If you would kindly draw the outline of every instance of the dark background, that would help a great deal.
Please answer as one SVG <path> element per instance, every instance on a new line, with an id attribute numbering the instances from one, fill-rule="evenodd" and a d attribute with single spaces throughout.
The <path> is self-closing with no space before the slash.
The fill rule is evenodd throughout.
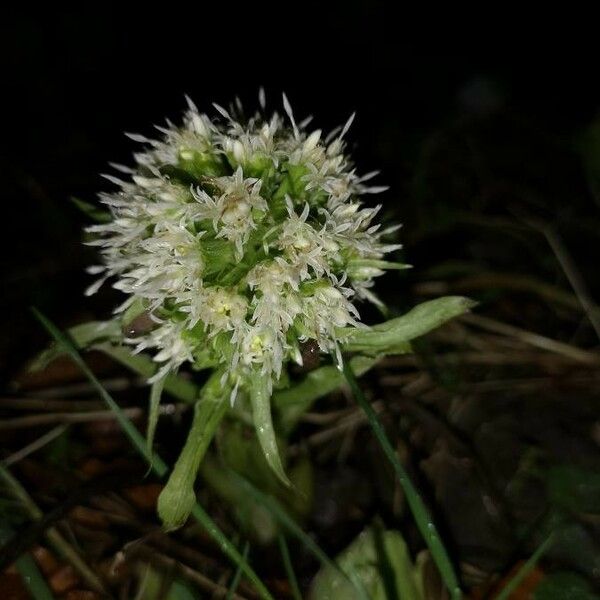
<path id="1" fill-rule="evenodd" d="M 577 139 L 592 120 L 598 107 L 596 40 L 580 26 L 546 27 L 540 22 L 507 28 L 495 15 L 473 24 L 455 25 L 436 12 L 421 18 L 411 18 L 382 3 L 288 5 L 277 10 L 259 5 L 241 15 L 233 5 L 215 14 L 200 4 L 135 8 L 104 3 L 72 10 L 39 10 L 32 5 L 14 15 L 4 15 L 2 64 L 3 96 L 8 102 L 3 130 L 3 229 L 0 256 L 3 285 L 1 312 L 4 323 L 0 358 L 14 368 L 42 338 L 26 309 L 34 303 L 64 324 L 86 311 L 101 316 L 112 301 L 84 300 L 81 292 L 89 280 L 82 270 L 94 257 L 81 243 L 81 229 L 87 219 L 70 202 L 71 196 L 94 202 L 96 192 L 108 186 L 99 176 L 109 161 L 127 162 L 135 145 L 122 134 L 126 131 L 152 133 L 152 124 L 179 117 L 187 92 L 201 109 L 211 110 L 210 102 L 226 104 L 237 94 L 252 108 L 260 84 L 266 88 L 271 108 L 279 108 L 281 90 L 287 93 L 298 115 L 315 114 L 315 126 L 331 129 L 357 110 L 357 118 L 348 138 L 360 170 L 382 169 L 381 182 L 392 186 L 383 199 L 389 214 L 405 223 L 408 261 L 425 267 L 427 261 L 461 257 L 465 250 L 464 238 L 438 239 L 419 245 L 422 232 L 438 227 L 438 216 L 460 207 L 502 211 L 517 194 L 502 187 L 505 178 L 535 187 L 536 210 L 567 210 L 576 204 L 580 215 L 593 214 L 595 209 L 576 150 Z M 584 250 L 581 259 L 589 262 L 592 249 Z"/>

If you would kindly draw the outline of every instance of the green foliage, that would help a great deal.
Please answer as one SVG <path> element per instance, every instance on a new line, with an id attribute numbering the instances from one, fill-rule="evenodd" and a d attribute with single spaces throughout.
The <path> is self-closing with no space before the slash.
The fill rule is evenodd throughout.
<path id="1" fill-rule="evenodd" d="M 16 567 L 32 597 L 35 600 L 53 600 L 54 596 L 49 588 L 47 583 L 31 555 L 27 554 L 23 554 L 16 560 Z"/>
<path id="2" fill-rule="evenodd" d="M 142 354 L 133 354 L 129 347 L 107 342 L 92 346 L 92 348 L 104 353 L 135 373 L 143 377 L 148 378 L 152 377 L 157 371 L 157 365 L 149 356 Z M 166 378 L 164 382 L 164 390 L 176 399 L 189 403 L 193 403 L 197 400 L 199 393 L 199 387 L 190 380 L 171 373 Z"/>
<path id="3" fill-rule="evenodd" d="M 590 585 L 585 579 L 573 572 L 559 572 L 546 576 L 535 590 L 533 596 L 533 600 L 598 600 L 599 596 L 595 593 Z"/>
<path id="4" fill-rule="evenodd" d="M 196 591 L 180 579 L 173 579 L 173 573 L 160 571 L 155 568 L 150 564 L 146 563 L 140 570 L 138 587 L 133 600 L 194 600 L 198 597 Z"/>
<path id="5" fill-rule="evenodd" d="M 119 323 L 116 319 L 110 321 L 94 321 L 78 325 L 71 328 L 67 332 L 70 339 L 77 348 L 86 349 L 107 340 L 116 340 L 121 338 L 121 331 Z M 49 364 L 60 356 L 68 354 L 63 345 L 57 342 L 55 342 L 47 349 L 39 354 L 31 363 L 30 368 L 33 371 L 43 370 Z"/>
<path id="6" fill-rule="evenodd" d="M 303 520 L 311 511 L 313 500 L 313 467 L 309 458 L 301 457 L 290 465 L 286 465 L 292 486 L 284 486 L 274 473 L 267 463 L 259 443 L 247 425 L 239 421 L 229 420 L 217 437 L 217 445 L 220 457 L 219 462 L 212 456 L 206 456 L 200 470 L 202 481 L 226 502 L 245 534 L 260 544 L 267 544 L 273 542 L 279 529 L 277 522 L 264 506 L 250 498 L 237 479 L 232 476 L 232 471 L 246 478 L 263 491 L 279 499 L 286 510 L 296 518 Z M 281 449 L 286 450 L 282 443 L 278 441 Z"/>
<path id="7" fill-rule="evenodd" d="M 346 338 L 343 350 L 361 353 L 350 359 L 352 370 L 357 376 L 361 376 L 373 367 L 379 359 L 387 354 L 403 354 L 411 351 L 410 342 L 434 329 L 449 320 L 466 312 L 475 304 L 464 297 L 445 297 L 421 304 L 404 315 L 366 329 L 345 329 Z M 295 426 L 302 415 L 311 408 L 315 401 L 338 388 L 345 380 L 343 373 L 334 365 L 326 365 L 310 372 L 299 382 L 287 389 L 278 390 L 274 393 L 272 401 L 279 414 L 279 424 L 284 432 L 289 433 Z"/>
<path id="8" fill-rule="evenodd" d="M 166 600 L 197 600 L 197 593 L 181 580 L 174 580 L 170 587 L 167 595 Z"/>
<path id="9" fill-rule="evenodd" d="M 286 510 L 278 500 L 272 496 L 262 492 L 250 482 L 236 473 L 231 472 L 232 477 L 244 493 L 246 498 L 253 500 L 267 509 L 272 516 L 291 537 L 295 537 L 323 566 L 328 567 L 340 573 L 343 578 L 354 586 L 360 600 L 369 600 L 368 596 L 361 581 L 353 570 L 345 570 L 336 562 L 331 560 L 311 536 L 304 532 L 302 528 Z"/>
<path id="10" fill-rule="evenodd" d="M 211 455 L 207 455 L 201 465 L 200 474 L 204 484 L 212 490 L 217 496 L 221 498 L 230 509 L 241 530 L 246 535 L 261 545 L 270 544 L 275 538 L 278 531 L 278 524 L 270 512 L 260 501 L 248 496 L 244 489 L 240 486 L 238 480 L 232 475 L 232 471 L 224 468 Z"/>
<path id="11" fill-rule="evenodd" d="M 146 378 L 152 377 L 157 372 L 157 365 L 150 357 L 144 354 L 133 354 L 132 349 L 119 343 L 122 338 L 121 325 L 117 319 L 109 321 L 94 321 L 78 325 L 68 329 L 66 333 L 70 342 L 79 350 L 95 350 L 104 353 L 135 373 Z M 164 390 L 181 401 L 192 403 L 198 398 L 199 389 L 193 382 L 169 373 L 164 382 Z M 48 349 L 40 353 L 29 366 L 32 371 L 42 370 L 55 359 L 68 354 L 63 344 L 53 343 Z"/>
<path id="12" fill-rule="evenodd" d="M 406 544 L 401 534 L 396 531 L 382 531 L 377 528 L 371 527 L 362 532 L 340 555 L 336 562 L 343 571 L 353 573 L 359 578 L 371 600 L 425 600 L 419 569 L 413 563 Z M 320 570 L 313 582 L 310 595 L 311 600 L 358 600 L 359 596 L 355 587 L 337 569 L 327 565 Z"/>
<path id="13" fill-rule="evenodd" d="M 555 505 L 566 510 L 579 513 L 591 513 L 596 514 L 600 513 L 600 473 L 594 472 L 579 468 L 573 465 L 556 465 L 547 470 L 545 477 L 549 501 Z"/>
<path id="14" fill-rule="evenodd" d="M 276 496 L 298 517 L 306 517 L 312 505 L 313 489 L 313 470 L 311 461 L 305 457 L 300 457 L 291 464 L 286 464 L 291 486 L 282 485 L 281 481 L 273 472 L 266 460 L 256 436 L 252 435 L 251 431 L 243 422 L 230 420 L 223 428 L 217 440 L 218 447 L 221 459 L 226 466 L 250 480 L 261 489 Z M 277 443 L 284 456 L 286 448 L 284 440 L 278 436 Z"/>
<path id="15" fill-rule="evenodd" d="M 294 600 L 302 600 L 302 596 L 299 587 L 291 559 L 288 546 L 284 535 L 279 534 L 278 539 L 282 559 L 290 587 Z"/>
<path id="16" fill-rule="evenodd" d="M 249 396 L 256 436 L 267 463 L 280 481 L 289 487 L 290 481 L 284 470 L 271 411 L 273 405 L 279 414 L 277 424 L 284 436 L 289 434 L 302 416 L 316 400 L 337 388 L 344 382 L 344 374 L 334 365 L 326 365 L 309 373 L 299 382 L 286 389 L 278 390 L 271 397 L 269 376 L 254 370 L 244 390 Z M 193 424 L 181 454 L 159 499 L 158 513 L 168 529 L 179 527 L 186 521 L 196 502 L 194 488 L 196 476 L 203 457 L 223 417 L 228 411 L 230 388 L 221 384 L 222 371 L 214 371 L 200 393 L 200 400 L 196 403 Z M 410 341 L 466 311 L 473 305 L 469 300 L 459 297 L 448 297 L 424 303 L 401 317 L 395 318 L 370 328 L 342 330 L 345 351 L 362 353 L 346 361 L 359 376 L 369 370 L 383 354 L 410 352 Z M 68 332 L 73 345 L 79 348 L 91 348 L 102 351 L 142 376 L 151 377 L 156 371 L 156 365 L 149 357 L 142 354 L 132 354 L 128 347 L 115 343 L 121 336 L 121 324 L 117 321 L 87 323 L 73 328 Z M 195 383 L 170 373 L 165 379 L 154 383 L 150 392 L 149 414 L 145 454 L 150 460 L 162 389 L 187 403 L 197 400 L 199 392 Z M 34 366 L 39 368 L 62 353 L 70 353 L 64 343 L 57 343 L 39 357 Z M 234 496 L 229 486 L 213 477 L 213 484 L 221 489 L 221 495 Z M 303 502 L 289 502 L 301 511 Z M 134 309 L 139 314 L 140 306 Z M 439 555 L 432 549 L 434 557 Z"/>
<path id="17" fill-rule="evenodd" d="M 87 366 L 79 354 L 76 347 L 71 340 L 43 315 L 34 309 L 34 314 L 57 343 L 61 346 L 61 350 L 71 357 L 115 415 L 118 422 L 139 454 L 149 460 L 152 470 L 160 477 L 164 477 L 168 471 L 167 465 L 157 454 L 149 455 L 146 441 L 126 416 L 118 405 Z M 237 549 L 227 538 L 200 505 L 196 502 L 191 513 L 197 521 L 219 545 L 224 553 L 234 564 L 239 565 L 242 570 L 259 594 L 265 600 L 272 600 L 271 594 L 251 567 L 245 561 Z"/>

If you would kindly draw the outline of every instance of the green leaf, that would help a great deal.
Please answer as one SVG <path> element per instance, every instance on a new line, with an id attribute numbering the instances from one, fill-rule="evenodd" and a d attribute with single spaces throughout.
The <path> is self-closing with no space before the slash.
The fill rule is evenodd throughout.
<path id="1" fill-rule="evenodd" d="M 170 530 L 180 527 L 185 523 L 196 503 L 196 496 L 194 490 L 194 485 L 200 464 L 218 426 L 226 412 L 228 405 L 229 388 L 221 386 L 220 380 L 223 373 L 215 372 L 211 376 L 202 390 L 200 400 L 195 404 L 193 422 L 183 449 L 176 463 L 165 487 L 160 494 L 158 501 L 158 513 L 165 527 Z"/>
<path id="2" fill-rule="evenodd" d="M 307 455 L 296 459 L 292 466 L 288 469 L 289 477 L 292 483 L 292 487 L 288 488 L 280 488 L 279 496 L 285 504 L 294 514 L 300 518 L 305 518 L 309 516 L 313 508 L 314 500 L 314 495 L 315 476 L 313 462 Z"/>
<path id="3" fill-rule="evenodd" d="M 281 489 L 280 481 L 266 460 L 264 453 L 257 437 L 245 422 L 231 420 L 221 431 L 218 437 L 217 446 L 221 458 L 225 465 L 251 480 L 256 485 L 262 489 L 275 493 Z"/>
<path id="4" fill-rule="evenodd" d="M 600 473 L 582 469 L 573 465 L 557 465 L 548 469 L 545 476 L 549 501 L 556 505 L 573 512 L 596 514 L 600 513 Z"/>
<path id="5" fill-rule="evenodd" d="M 254 371 L 250 377 L 249 386 L 249 392 L 253 413 L 253 419 L 258 439 L 268 464 L 281 481 L 287 486 L 292 485 L 286 475 L 282 464 L 272 420 L 271 409 L 271 396 L 269 386 L 269 375 L 259 373 L 258 371 Z"/>
<path id="6" fill-rule="evenodd" d="M 180 580 L 175 580 L 172 584 L 167 595 L 166 600 L 197 600 L 196 592 L 185 583 Z"/>
<path id="7" fill-rule="evenodd" d="M 179 579 L 173 579 L 174 574 L 172 570 L 160 570 L 155 568 L 147 562 L 139 565 L 138 571 L 140 571 L 138 579 L 139 581 L 135 595 L 131 600 L 195 600 L 197 597 L 194 590 L 183 581 Z"/>
<path id="8" fill-rule="evenodd" d="M 402 316 L 374 326 L 366 330 L 350 328 L 340 330 L 340 337 L 345 338 L 342 350 L 360 352 L 369 356 L 354 356 L 350 362 L 354 373 L 359 376 L 371 369 L 381 357 L 387 354 L 398 354 L 411 352 L 410 341 L 426 333 L 450 319 L 466 312 L 475 304 L 471 301 L 461 297 L 446 297 L 421 304 Z M 314 370 L 307 374 L 302 381 L 288 389 L 278 390 L 273 394 L 272 402 L 279 412 L 279 424 L 286 434 L 291 432 L 305 412 L 310 409 L 316 400 L 332 392 L 345 382 L 344 374 L 335 366 L 329 365 Z"/>
<path id="9" fill-rule="evenodd" d="M 159 416 L 160 401 L 165 381 L 165 377 L 162 377 L 151 384 L 148 418 L 146 437 L 147 449 L 150 454 L 152 451 L 154 438 Z"/>
<path id="10" fill-rule="evenodd" d="M 227 468 L 223 468 L 222 464 L 217 462 L 209 453 L 202 462 L 200 469 L 200 475 L 204 483 L 212 489 L 229 507 L 243 532 L 261 545 L 266 545 L 272 543 L 278 531 L 278 526 L 271 514 L 262 504 L 251 497 L 240 486 L 237 480 L 232 475 L 233 471 Z"/>
<path id="11" fill-rule="evenodd" d="M 270 513 L 290 535 L 298 539 L 313 556 L 324 566 L 328 566 L 334 570 L 336 570 L 348 581 L 352 583 L 358 594 L 356 597 L 362 600 L 368 600 L 368 596 L 361 581 L 353 571 L 344 570 L 336 562 L 331 560 L 323 550 L 315 541 L 312 537 L 305 532 L 287 512 L 278 500 L 272 496 L 262 492 L 250 482 L 235 472 L 229 471 L 230 475 L 244 492 L 246 497 L 255 501 L 267 509 Z"/>
<path id="12" fill-rule="evenodd" d="M 301 416 L 310 409 L 316 400 L 327 395 L 344 384 L 345 378 L 342 371 L 334 365 L 328 365 L 316 369 L 308 373 L 302 380 L 291 388 L 277 391 L 273 394 L 272 403 L 279 411 L 279 423 L 284 433 L 289 433 L 297 424 Z M 359 376 L 371 369 L 377 363 L 378 358 L 355 356 L 350 361 L 354 372 Z"/>
<path id="13" fill-rule="evenodd" d="M 418 584 L 419 571 L 413 564 L 406 544 L 401 534 L 395 531 L 378 532 L 372 527 L 361 533 L 341 554 L 336 561 L 343 571 L 355 573 L 362 583 L 371 600 L 424 600 Z M 356 588 L 336 569 L 326 565 L 316 576 L 311 589 L 310 598 L 314 600 L 355 600 L 359 598 Z"/>
<path id="14" fill-rule="evenodd" d="M 147 563 L 140 566 L 138 584 L 135 596 L 132 600 L 159 600 L 159 596 L 164 589 L 168 576 L 164 573 L 155 569 L 151 564 Z"/>
<path id="15" fill-rule="evenodd" d="M 405 353 L 410 351 L 410 341 L 427 333 L 451 319 L 467 312 L 476 304 L 472 301 L 463 297 L 455 297 L 449 296 L 426 302 L 419 305 L 404 315 L 374 326 L 368 329 L 344 328 L 339 331 L 340 336 L 345 337 L 344 351 L 362 352 L 369 355 Z"/>
<path id="16" fill-rule="evenodd" d="M 284 487 L 267 462 L 257 437 L 246 424 L 238 421 L 228 420 L 225 426 L 221 428 L 217 440 L 217 446 L 221 461 L 218 465 L 211 456 L 206 456 L 201 466 L 200 472 L 205 482 L 219 494 L 230 507 L 239 523 L 247 534 L 263 544 L 273 543 L 278 527 L 262 506 L 256 505 L 239 487 L 228 473 L 232 470 L 250 481 L 264 492 L 269 493 L 278 498 L 286 508 L 295 518 L 303 519 L 310 513 L 314 497 L 314 475 L 312 463 L 306 456 L 300 456 L 290 465 L 286 465 L 286 471 L 292 484 L 292 487 Z"/>
<path id="17" fill-rule="evenodd" d="M 134 443 L 141 455 L 152 465 L 152 456 L 147 450 L 144 438 L 121 410 L 115 401 L 92 372 L 77 350 L 76 344 L 83 339 L 84 333 L 93 335 L 93 327 L 94 323 L 90 323 L 76 327 L 75 336 L 73 340 L 62 332 L 36 309 L 32 309 L 36 317 L 55 340 L 58 346 L 58 352 L 69 355 L 75 364 L 79 367 L 108 406 L 114 413 L 120 426 Z"/>
<path id="18" fill-rule="evenodd" d="M 545 577 L 535 590 L 533 594 L 533 600 L 598 600 L 599 596 L 594 592 L 591 585 L 582 577 L 575 572 L 558 572 Z"/>

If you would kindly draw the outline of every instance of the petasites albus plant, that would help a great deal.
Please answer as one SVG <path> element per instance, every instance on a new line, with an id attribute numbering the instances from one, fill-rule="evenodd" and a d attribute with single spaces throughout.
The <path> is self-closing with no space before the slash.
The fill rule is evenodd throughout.
<path id="1" fill-rule="evenodd" d="M 375 220 L 380 207 L 363 204 L 362 197 L 385 189 L 368 183 L 377 172 L 359 176 L 345 150 L 344 138 L 353 119 L 327 135 L 308 128 L 310 118 L 297 123 L 285 95 L 283 99 L 284 114 L 265 114 L 264 94 L 259 95 L 261 111 L 246 119 L 239 101 L 229 111 L 215 104 L 214 118 L 199 112 L 190 100 L 181 124 L 167 123 L 156 140 L 139 135 L 128 136 L 142 145 L 132 167 L 113 165 L 118 174 L 106 176 L 117 188 L 100 196 L 109 211 L 101 222 L 87 228 L 89 244 L 99 247 L 102 263 L 88 270 L 99 277 L 87 292 L 92 295 L 107 280 L 127 298 L 116 310 L 118 329 L 96 326 L 98 336 L 104 331 L 113 344 L 129 347 L 132 353 L 150 354 L 156 366 L 149 380 L 152 385 L 148 438 L 152 444 L 160 396 L 166 380 L 185 367 L 210 372 L 195 404 L 194 420 L 185 445 L 159 501 L 159 514 L 169 528 L 183 524 L 195 501 L 194 484 L 199 464 L 224 413 L 248 406 L 266 460 L 283 483 L 289 484 L 278 450 L 271 409 L 273 392 L 291 386 L 288 371 L 292 364 L 302 365 L 308 355 L 321 354 L 341 369 L 347 351 L 373 357 L 409 350 L 408 341 L 469 308 L 463 298 L 447 298 L 424 304 L 404 316 L 373 327 L 362 324 L 357 305 L 364 300 L 382 305 L 372 291 L 373 281 L 387 269 L 402 269 L 406 265 L 385 258 L 401 246 L 389 240 L 399 226 L 383 228 Z"/>

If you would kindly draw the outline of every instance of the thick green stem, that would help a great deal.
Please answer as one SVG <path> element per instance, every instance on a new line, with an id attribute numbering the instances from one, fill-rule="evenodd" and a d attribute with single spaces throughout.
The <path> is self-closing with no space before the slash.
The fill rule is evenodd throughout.
<path id="1" fill-rule="evenodd" d="M 183 449 L 158 500 L 158 513 L 166 529 L 174 529 L 182 526 L 190 515 L 196 503 L 196 496 L 194 490 L 194 486 L 200 464 L 219 424 L 226 412 L 228 405 L 229 388 L 222 388 L 220 383 L 221 373 L 217 372 L 212 375 L 201 392 L 201 399 L 195 404 L 193 422 Z"/>

